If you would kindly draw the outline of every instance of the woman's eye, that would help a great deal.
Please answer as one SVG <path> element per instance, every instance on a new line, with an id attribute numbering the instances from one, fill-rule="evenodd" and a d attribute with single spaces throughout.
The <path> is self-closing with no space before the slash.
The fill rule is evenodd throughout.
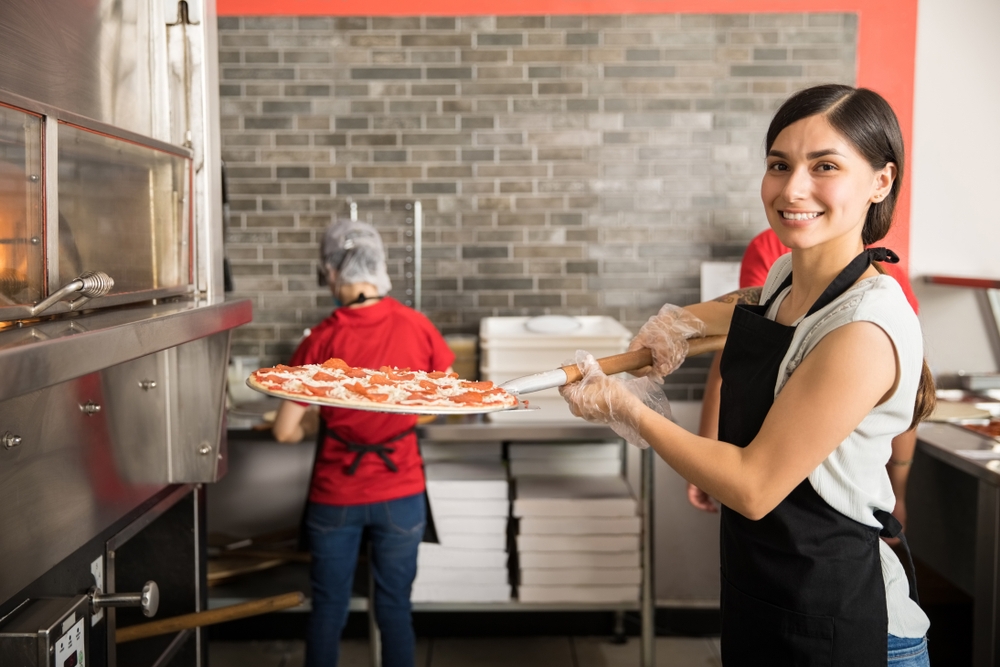
<path id="1" fill-rule="evenodd" d="M 784 163 L 776 162 L 769 165 L 768 169 L 772 171 L 786 171 L 789 167 Z"/>
<path id="2" fill-rule="evenodd" d="M 816 168 L 820 171 L 832 171 L 836 169 L 836 165 L 829 163 L 822 163 Z"/>

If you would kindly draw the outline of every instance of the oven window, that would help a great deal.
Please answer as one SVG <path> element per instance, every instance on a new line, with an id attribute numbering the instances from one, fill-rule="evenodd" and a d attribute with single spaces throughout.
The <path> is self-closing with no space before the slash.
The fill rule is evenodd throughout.
<path id="1" fill-rule="evenodd" d="M 84 271 L 103 271 L 115 279 L 113 294 L 184 286 L 189 284 L 189 201 L 188 190 L 190 161 L 185 158 L 65 124 L 60 124 L 58 141 L 59 267 L 60 284 L 66 284 Z"/>
<path id="2" fill-rule="evenodd" d="M 43 211 L 42 202 L 41 118 L 0 104 L 0 307 L 37 302 L 42 297 L 44 274 Z"/>

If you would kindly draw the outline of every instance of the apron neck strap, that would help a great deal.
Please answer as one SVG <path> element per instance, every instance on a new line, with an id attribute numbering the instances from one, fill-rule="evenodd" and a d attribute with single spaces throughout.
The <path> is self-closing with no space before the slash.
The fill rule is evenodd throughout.
<path id="1" fill-rule="evenodd" d="M 811 315 L 828 305 L 853 285 L 874 261 L 896 264 L 900 261 L 898 255 L 890 249 L 882 247 L 866 249 L 852 260 L 832 281 L 808 311 L 806 317 Z M 777 296 L 792 284 L 792 274 L 789 275 L 772 295 L 764 305 L 765 310 L 770 307 Z"/>

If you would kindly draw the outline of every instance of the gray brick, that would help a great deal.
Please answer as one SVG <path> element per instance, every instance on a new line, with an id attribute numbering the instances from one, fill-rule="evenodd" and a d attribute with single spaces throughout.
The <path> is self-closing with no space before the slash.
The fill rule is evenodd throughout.
<path id="1" fill-rule="evenodd" d="M 244 117 L 244 128 L 248 130 L 261 129 L 291 129 L 292 125 L 292 119 L 288 117 Z"/>
<path id="2" fill-rule="evenodd" d="M 344 130 L 361 129 L 369 130 L 369 118 L 365 116 L 358 116 L 354 117 L 339 117 L 335 119 L 335 126 L 338 131 Z"/>
<path id="3" fill-rule="evenodd" d="M 528 67 L 528 74 L 529 78 L 561 78 L 563 74 L 563 68 L 559 66 L 543 66 L 539 67 Z"/>
<path id="4" fill-rule="evenodd" d="M 626 49 L 625 56 L 626 62 L 660 61 L 662 57 L 662 51 L 658 48 L 650 48 L 636 49 Z"/>
<path id="5" fill-rule="evenodd" d="M 467 34 L 456 34 L 452 35 L 444 34 L 425 34 L 404 34 L 402 37 L 402 46 L 407 47 L 454 47 L 471 46 L 471 36 Z"/>
<path id="6" fill-rule="evenodd" d="M 240 80 L 261 80 L 265 79 L 284 80 L 289 80 L 294 78 L 294 69 L 290 68 L 251 68 L 247 67 L 243 68 L 231 67 L 233 68 L 222 68 L 222 79 L 227 81 Z"/>
<path id="7" fill-rule="evenodd" d="M 478 47 L 491 46 L 521 46 L 523 42 L 523 35 L 520 33 L 488 33 L 476 35 L 476 43 Z"/>
<path id="8" fill-rule="evenodd" d="M 394 80 L 405 79 L 409 80 L 414 79 L 420 79 L 422 75 L 420 68 L 406 68 L 402 67 L 398 68 L 378 67 L 361 67 L 357 68 L 351 68 L 350 73 L 352 79 L 385 79 Z"/>
<path id="9" fill-rule="evenodd" d="M 352 195 L 369 194 L 370 188 L 369 183 L 349 182 L 336 182 L 336 192 L 337 196 Z"/>
<path id="10" fill-rule="evenodd" d="M 675 66 L 646 66 L 634 65 L 630 66 L 620 65 L 604 65 L 604 76 L 607 78 L 663 78 L 675 76 Z"/>
<path id="11" fill-rule="evenodd" d="M 317 134 L 313 136 L 313 143 L 317 146 L 347 146 L 347 136 L 343 134 Z"/>
<path id="12" fill-rule="evenodd" d="M 456 30 L 456 20 L 452 17 L 433 17 L 429 16 L 425 18 L 425 28 L 428 30 Z"/>
<path id="13" fill-rule="evenodd" d="M 276 175 L 278 179 L 289 178 L 310 178 L 311 174 L 310 166 L 300 167 L 280 166 L 276 168 Z"/>
<path id="14" fill-rule="evenodd" d="M 802 76 L 802 65 L 734 65 L 730 67 L 730 72 L 732 76 L 743 77 L 795 77 Z"/>
<path id="15" fill-rule="evenodd" d="M 531 17 L 497 17 L 496 25 L 498 30 L 542 29 L 546 28 L 546 18 L 542 16 L 535 16 Z"/>
<path id="16" fill-rule="evenodd" d="M 463 145 L 470 145 L 473 141 L 470 133 L 435 133 L 425 132 L 420 134 L 406 133 L 402 134 L 402 145 L 407 146 L 450 145 L 460 146 Z"/>
<path id="17" fill-rule="evenodd" d="M 566 34 L 566 45 L 598 45 L 600 42 L 600 35 L 596 32 L 586 32 L 582 33 L 578 32 L 570 32 Z"/>
<path id="18" fill-rule="evenodd" d="M 420 84 L 415 83 L 411 85 L 411 94 L 415 96 L 433 96 L 435 97 L 450 96 L 457 94 L 457 85 L 448 83 Z"/>
<path id="19" fill-rule="evenodd" d="M 509 247 L 505 245 L 503 246 L 487 246 L 477 245 L 471 246 L 465 245 L 461 250 L 463 259 L 500 258 L 505 258 L 509 257 Z"/>
<path id="20" fill-rule="evenodd" d="M 487 149 L 466 149 L 461 151 L 461 158 L 463 162 L 474 162 L 487 161 L 492 162 L 495 158 L 495 154 L 494 149 L 489 148 Z"/>
<path id="21" fill-rule="evenodd" d="M 301 96 L 318 97 L 328 97 L 331 93 L 331 88 L 329 85 L 315 84 L 302 85 L 298 84 L 285 84 L 283 90 L 283 95 L 297 97 Z"/>
<path id="22" fill-rule="evenodd" d="M 532 278 L 478 278 L 464 277 L 462 280 L 464 290 L 483 291 L 512 290 L 522 290 L 533 289 Z"/>
<path id="23" fill-rule="evenodd" d="M 372 30 L 419 30 L 421 27 L 421 19 L 418 17 L 372 17 Z"/>
<path id="24" fill-rule="evenodd" d="M 432 100 L 420 100 L 418 101 L 391 101 L 389 107 L 389 112 L 394 114 L 411 113 L 437 113 L 437 102 Z"/>
<path id="25" fill-rule="evenodd" d="M 785 48 L 753 48 L 753 60 L 758 61 L 784 61 L 788 60 L 788 50 Z"/>
<path id="26" fill-rule="evenodd" d="M 472 67 L 437 67 L 439 68 L 428 67 L 426 75 L 428 79 L 472 79 Z"/>
<path id="27" fill-rule="evenodd" d="M 566 102 L 567 111 L 572 112 L 595 112 L 599 111 L 600 105 L 600 99 L 568 99 Z"/>

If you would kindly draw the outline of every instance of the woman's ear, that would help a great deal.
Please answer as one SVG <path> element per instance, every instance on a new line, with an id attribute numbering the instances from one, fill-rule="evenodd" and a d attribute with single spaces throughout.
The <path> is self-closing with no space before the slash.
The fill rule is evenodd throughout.
<path id="1" fill-rule="evenodd" d="M 871 199 L 873 203 L 878 203 L 884 200 L 890 193 L 898 172 L 896 164 L 889 161 L 882 169 L 875 173 L 875 178 L 873 186 L 873 191 Z"/>

